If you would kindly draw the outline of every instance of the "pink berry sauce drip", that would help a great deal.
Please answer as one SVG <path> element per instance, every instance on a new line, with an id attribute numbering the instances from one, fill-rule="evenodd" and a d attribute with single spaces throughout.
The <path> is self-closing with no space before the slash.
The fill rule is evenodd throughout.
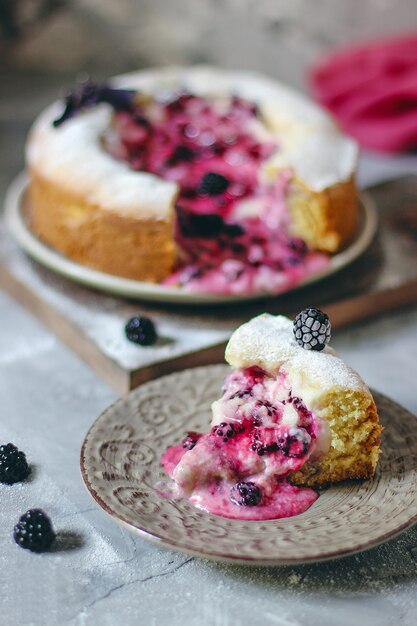
<path id="1" fill-rule="evenodd" d="M 301 469 L 308 460 L 314 460 L 324 453 L 328 440 L 324 426 L 306 407 L 300 398 L 293 396 L 285 375 L 271 377 L 258 368 L 249 368 L 233 373 L 226 379 L 221 399 L 213 405 L 214 419 L 210 432 L 203 434 L 192 432 L 187 435 L 181 444 L 168 448 L 162 457 L 162 463 L 174 486 L 165 495 L 176 497 L 187 497 L 196 507 L 224 517 L 253 520 L 275 519 L 297 515 L 308 509 L 318 496 L 312 489 L 295 487 L 287 479 L 290 473 Z"/>
<path id="2" fill-rule="evenodd" d="M 260 179 L 260 166 L 280 147 L 259 117 L 256 105 L 239 97 L 211 99 L 183 92 L 149 100 L 137 98 L 134 109 L 115 112 L 113 126 L 104 139 L 105 148 L 115 157 L 127 161 L 133 169 L 152 173 L 180 185 L 176 205 L 176 240 L 181 253 L 179 267 L 163 284 L 170 286 L 180 286 L 196 292 L 249 294 L 259 292 L 279 293 L 300 282 L 306 275 L 321 271 L 329 262 L 325 255 L 309 250 L 303 241 L 287 234 L 288 213 L 285 198 L 292 171 L 283 171 L 272 183 Z"/>

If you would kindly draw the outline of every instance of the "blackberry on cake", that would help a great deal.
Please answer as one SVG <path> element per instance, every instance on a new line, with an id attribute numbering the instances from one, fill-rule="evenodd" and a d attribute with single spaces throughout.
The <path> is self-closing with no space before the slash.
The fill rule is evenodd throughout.
<path id="1" fill-rule="evenodd" d="M 308 308 L 300 312 L 296 317 L 294 321 L 294 335 L 297 342 L 302 347 L 306 349 L 321 351 L 330 340 L 331 332 L 331 327 L 328 315 L 319 309 L 313 308 Z"/>
<path id="2" fill-rule="evenodd" d="M 230 182 L 226 177 L 220 174 L 213 172 L 207 172 L 203 177 L 200 182 L 198 189 L 198 192 L 203 195 L 215 196 L 223 193 L 229 188 Z"/>

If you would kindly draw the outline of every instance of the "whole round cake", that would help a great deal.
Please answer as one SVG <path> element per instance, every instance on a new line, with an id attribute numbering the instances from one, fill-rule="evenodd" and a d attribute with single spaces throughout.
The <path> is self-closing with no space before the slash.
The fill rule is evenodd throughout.
<path id="1" fill-rule="evenodd" d="M 31 228 L 40 239 L 76 262 L 107 273 L 138 280 L 174 285 L 190 290 L 219 293 L 280 293 L 301 281 L 305 276 L 325 269 L 330 256 L 342 248 L 356 232 L 358 214 L 354 177 L 357 155 L 356 144 L 340 134 L 327 115 L 307 99 L 276 82 L 258 74 L 197 66 L 188 68 L 172 67 L 128 74 L 113 79 L 109 85 L 82 84 L 79 91 L 47 108 L 35 122 L 27 142 Z"/>

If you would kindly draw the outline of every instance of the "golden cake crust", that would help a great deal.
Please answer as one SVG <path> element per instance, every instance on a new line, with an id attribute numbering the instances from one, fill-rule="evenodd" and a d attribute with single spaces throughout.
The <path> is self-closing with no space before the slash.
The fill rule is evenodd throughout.
<path id="1" fill-rule="evenodd" d="M 336 184 L 319 192 L 310 189 L 300 180 L 296 177 L 291 181 L 288 202 L 292 220 L 291 233 L 305 240 L 314 249 L 335 254 L 350 241 L 358 226 L 358 203 L 354 175 L 347 180 Z"/>
<path id="2" fill-rule="evenodd" d="M 32 168 L 29 192 L 30 204 L 30 224 L 33 231 L 38 237 L 67 257 L 81 264 L 103 272 L 131 279 L 153 282 L 159 282 L 173 271 L 176 259 L 176 247 L 172 236 L 173 228 L 173 215 L 165 220 L 143 219 L 132 214 L 120 214 L 116 211 L 106 210 L 75 191 L 70 191 L 40 175 Z"/>

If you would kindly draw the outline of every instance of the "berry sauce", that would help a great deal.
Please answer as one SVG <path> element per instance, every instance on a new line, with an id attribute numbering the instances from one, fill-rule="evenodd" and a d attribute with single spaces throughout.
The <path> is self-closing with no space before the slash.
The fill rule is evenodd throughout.
<path id="1" fill-rule="evenodd" d="M 170 497 L 186 497 L 197 507 L 214 514 L 237 519 L 262 520 L 282 518 L 299 514 L 308 509 L 318 496 L 314 489 L 295 487 L 287 479 L 291 473 L 300 469 L 307 461 L 315 460 L 327 452 L 329 441 L 329 436 L 324 424 L 309 411 L 301 399 L 293 395 L 284 373 L 273 378 L 258 368 L 249 368 L 232 373 L 226 378 L 221 398 L 213 404 L 213 418 L 211 430 L 205 434 L 193 433 L 193 447 L 187 446 L 188 435 L 183 442 L 166 450 L 162 457 L 162 464 L 173 482 L 164 494 Z"/>
<path id="2" fill-rule="evenodd" d="M 279 147 L 276 138 L 262 121 L 255 104 L 239 97 L 211 99 L 183 92 L 157 95 L 151 99 L 138 94 L 134 110 L 115 112 L 112 127 L 103 139 L 105 148 L 114 156 L 129 163 L 133 169 L 149 172 L 180 185 L 176 205 L 176 241 L 180 251 L 180 259 L 176 271 L 163 282 L 168 286 L 179 286 L 193 292 L 249 294 L 258 292 L 279 293 L 295 285 L 308 275 L 323 270 L 328 264 L 327 256 L 309 249 L 302 239 L 289 236 L 286 197 L 292 173 L 288 168 L 270 181 L 262 172 L 262 165 Z"/>

